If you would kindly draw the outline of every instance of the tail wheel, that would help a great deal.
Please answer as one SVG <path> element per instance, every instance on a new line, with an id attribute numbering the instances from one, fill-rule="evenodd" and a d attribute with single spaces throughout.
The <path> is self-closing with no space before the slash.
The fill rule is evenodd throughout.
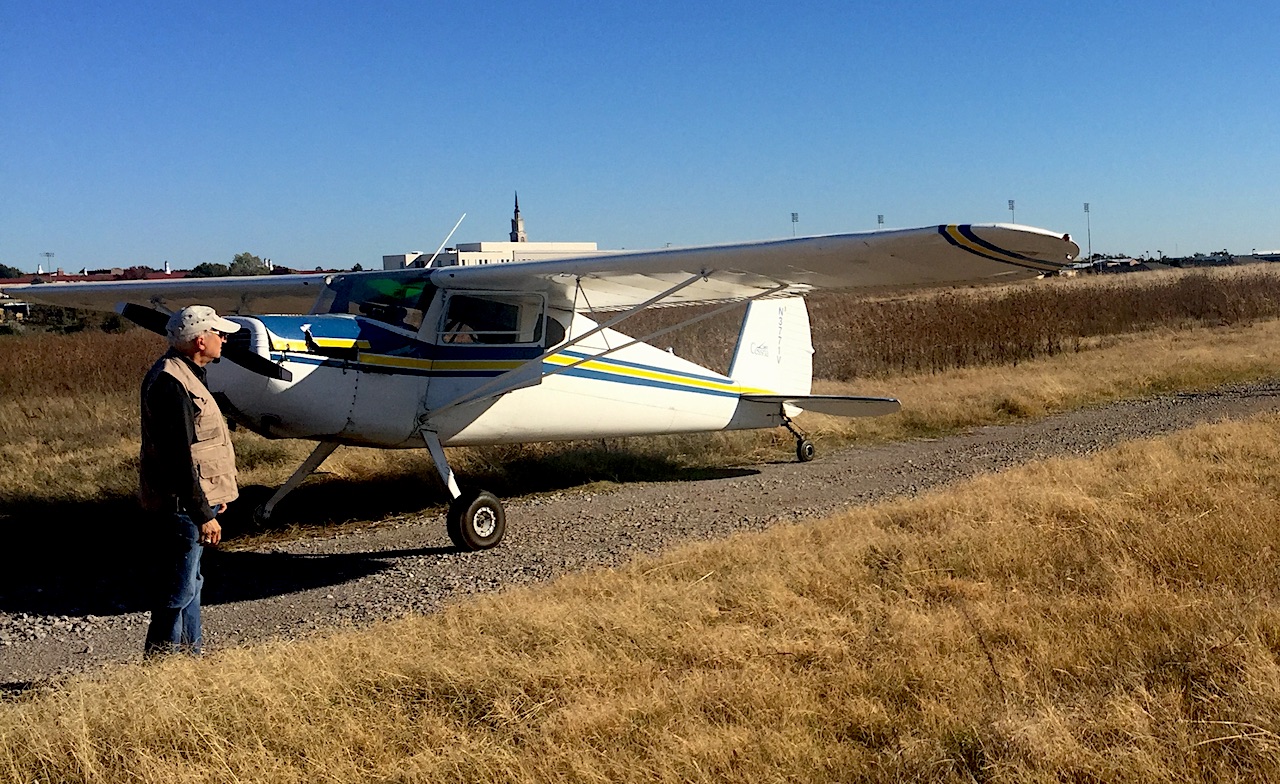
<path id="1" fill-rule="evenodd" d="M 447 531 L 452 541 L 462 550 L 473 551 L 488 549 L 497 545 L 505 535 L 505 513 L 499 498 L 486 491 L 465 492 L 451 503 L 447 518 Z"/>
<path id="2" fill-rule="evenodd" d="M 797 441 L 796 455 L 799 462 L 808 462 L 814 459 L 816 454 L 816 450 L 812 442 L 807 439 L 802 438 Z"/>

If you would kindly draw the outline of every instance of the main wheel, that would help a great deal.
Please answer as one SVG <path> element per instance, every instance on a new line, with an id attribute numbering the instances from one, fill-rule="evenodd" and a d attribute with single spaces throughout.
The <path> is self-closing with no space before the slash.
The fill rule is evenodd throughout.
<path id="1" fill-rule="evenodd" d="M 807 439 L 799 439 L 797 442 L 797 448 L 796 452 L 798 461 L 803 462 L 808 462 L 814 459 L 816 452 L 815 448 L 812 442 Z"/>
<path id="2" fill-rule="evenodd" d="M 467 551 L 474 551 L 492 548 L 501 541 L 505 533 L 505 512 L 499 499 L 487 491 L 467 491 L 451 503 L 447 518 L 447 531 L 452 541 L 460 548 Z"/>

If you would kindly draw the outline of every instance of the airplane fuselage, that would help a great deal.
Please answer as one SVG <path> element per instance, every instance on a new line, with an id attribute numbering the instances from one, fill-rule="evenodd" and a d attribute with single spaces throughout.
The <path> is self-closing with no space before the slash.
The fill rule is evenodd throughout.
<path id="1" fill-rule="evenodd" d="M 780 423 L 777 412 L 740 404 L 741 394 L 769 391 L 742 387 L 729 378 L 642 342 L 597 358 L 590 358 L 631 339 L 609 329 L 529 364 L 547 351 L 540 345 L 439 344 L 426 342 L 379 321 L 349 314 L 237 317 L 250 350 L 289 369 L 292 381 L 270 379 L 228 362 L 210 366 L 210 389 L 222 395 L 234 420 L 268 437 L 300 438 L 385 448 L 422 448 L 421 428 L 434 430 L 446 446 L 475 445 L 711 431 L 744 427 L 772 427 Z M 450 408 L 436 417 L 434 413 L 505 373 L 528 374 L 528 383 L 495 399 Z M 590 319 L 565 313 L 564 320 L 573 319 L 571 334 L 583 334 L 595 326 Z"/>

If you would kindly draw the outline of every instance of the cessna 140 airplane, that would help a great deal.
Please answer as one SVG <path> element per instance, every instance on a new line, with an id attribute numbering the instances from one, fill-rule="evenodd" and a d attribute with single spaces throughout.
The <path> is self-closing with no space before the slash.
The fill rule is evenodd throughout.
<path id="1" fill-rule="evenodd" d="M 55 284 L 24 287 L 22 297 L 61 306 L 113 310 L 162 334 L 169 313 L 188 304 L 209 304 L 241 325 L 223 350 L 227 362 L 208 368 L 208 384 L 231 419 L 267 437 L 316 440 L 315 450 L 258 513 L 265 517 L 341 444 L 389 448 L 427 448 L 452 499 L 446 523 L 453 542 L 467 551 L 493 547 L 505 536 L 504 507 L 490 492 L 460 489 L 442 447 L 782 427 L 796 436 L 799 460 L 813 459 L 813 446 L 791 422 L 801 409 L 841 416 L 883 415 L 900 410 L 895 399 L 811 395 L 813 348 L 803 294 L 809 291 L 1009 281 L 1067 269 L 1080 249 L 1067 236 L 1025 226 L 990 224 L 941 226 L 554 260 L 351 273 Z M 749 301 L 728 375 L 704 368 L 645 342 L 744 302 Z M 714 304 L 674 326 L 635 340 L 614 329 L 646 308 Z"/>

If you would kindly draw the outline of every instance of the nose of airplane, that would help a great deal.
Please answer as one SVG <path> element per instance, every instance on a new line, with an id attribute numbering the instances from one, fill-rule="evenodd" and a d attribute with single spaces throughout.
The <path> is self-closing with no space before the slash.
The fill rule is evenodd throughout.
<path id="1" fill-rule="evenodd" d="M 292 381 L 292 372 L 270 359 L 271 341 L 266 328 L 259 319 L 248 317 L 234 316 L 229 318 L 242 328 L 229 336 L 223 347 L 223 357 L 248 371 L 268 379 L 288 382 Z"/>

